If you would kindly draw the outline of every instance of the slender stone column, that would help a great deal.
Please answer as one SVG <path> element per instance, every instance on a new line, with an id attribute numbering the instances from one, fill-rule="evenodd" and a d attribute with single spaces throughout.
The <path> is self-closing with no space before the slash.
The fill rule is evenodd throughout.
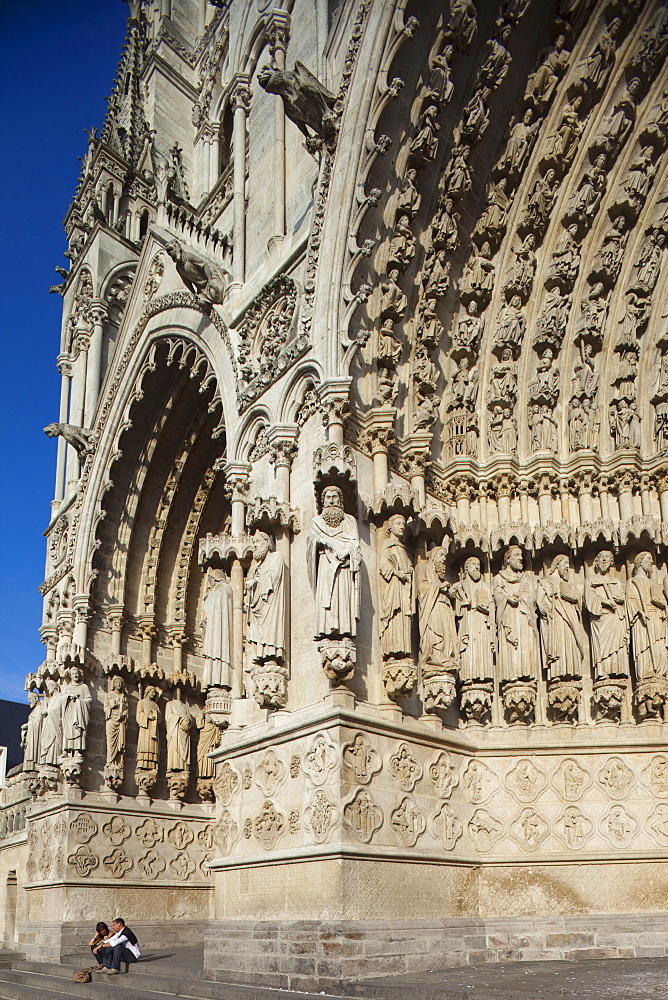
<path id="1" fill-rule="evenodd" d="M 236 555 L 231 558 L 230 569 L 230 582 L 233 594 L 232 637 L 233 680 L 232 697 L 240 697 L 243 693 L 243 626 L 244 604 L 244 571 L 240 559 Z M 245 531 L 245 510 L 248 497 L 251 464 L 243 462 L 227 462 L 224 467 L 228 493 L 231 499 L 231 537 L 241 537 Z"/>
<path id="2" fill-rule="evenodd" d="M 97 300 L 91 303 L 89 314 L 93 324 L 86 375 L 84 426 L 88 428 L 92 426 L 99 396 L 101 373 L 104 323 L 107 318 L 107 308 L 104 302 Z"/>
<path id="3" fill-rule="evenodd" d="M 67 422 L 68 414 L 72 366 L 68 358 L 64 355 L 58 355 L 57 366 L 61 376 L 61 386 L 58 421 L 62 423 Z M 64 495 L 65 482 L 64 484 L 65 461 L 67 446 L 64 438 L 58 436 L 56 472 L 54 496 L 54 503 L 58 506 Z"/>
<path id="4" fill-rule="evenodd" d="M 226 463 L 224 467 L 228 492 L 231 500 L 231 536 L 236 537 L 243 535 L 245 530 L 245 508 L 248 495 L 249 483 L 249 477 L 252 464 L 244 462 L 231 462 Z"/>
<path id="5" fill-rule="evenodd" d="M 664 472 L 659 472 L 657 475 L 657 486 L 659 497 L 661 520 L 664 522 L 668 522 L 668 475 Z"/>
<path id="6" fill-rule="evenodd" d="M 240 288 L 245 279 L 245 217 L 246 213 L 245 200 L 246 150 L 246 120 L 250 102 L 250 91 L 248 77 L 239 73 L 234 80 L 231 99 L 234 116 L 233 151 L 233 208 L 234 212 L 233 235 L 233 284 Z"/>
<path id="7" fill-rule="evenodd" d="M 630 519 L 633 515 L 633 498 L 634 478 L 632 474 L 623 474 L 617 481 L 619 508 L 620 519 Z"/>
<path id="8" fill-rule="evenodd" d="M 73 599 L 73 604 L 75 616 L 73 639 L 75 645 L 82 649 L 86 647 L 87 639 L 87 628 L 90 616 L 89 600 L 88 595 L 76 595 Z"/>
<path id="9" fill-rule="evenodd" d="M 281 241 L 285 234 L 285 116 L 283 102 L 280 96 L 274 97 L 274 155 L 273 159 L 274 181 L 274 223 L 273 242 Z M 290 34 L 290 17 L 285 11 L 274 9 L 272 13 L 271 21 L 266 32 L 270 40 L 271 64 L 280 70 L 285 70 L 285 56 Z"/>
<path id="10" fill-rule="evenodd" d="M 137 617 L 137 624 L 142 640 L 142 665 L 146 667 L 150 665 L 152 661 L 152 641 L 157 632 L 154 620 L 154 616 L 151 613 L 146 615 L 141 615 Z"/>
<path id="11" fill-rule="evenodd" d="M 394 436 L 394 424 L 396 417 L 396 410 L 387 408 L 379 407 L 370 411 L 368 424 L 365 433 L 366 443 L 372 455 L 374 478 L 374 492 L 382 493 L 389 482 L 388 453 L 389 445 Z"/>
<path id="12" fill-rule="evenodd" d="M 237 698 L 243 695 L 244 678 L 243 667 L 243 627 L 244 605 L 244 573 L 242 564 L 237 557 L 233 557 L 230 568 L 230 582 L 233 594 L 232 641 L 233 679 L 232 696 Z"/>
<path id="13" fill-rule="evenodd" d="M 111 629 L 111 656 L 114 658 L 119 656 L 121 652 L 121 643 L 122 629 L 124 610 L 123 605 L 112 605 L 107 608 L 106 616 L 108 625 Z"/>
<path id="14" fill-rule="evenodd" d="M 349 408 L 349 393 L 352 380 L 349 376 L 341 376 L 328 379 L 319 385 L 317 391 L 327 417 L 327 436 L 328 442 L 342 446 L 344 442 L 344 420 Z"/>
<path id="15" fill-rule="evenodd" d="M 87 364 L 89 341 L 89 334 L 84 330 L 78 330 L 76 338 L 78 352 L 73 368 L 73 373 L 71 385 L 69 423 L 78 426 L 83 426 Z M 68 485 L 77 481 L 80 469 L 78 454 L 72 446 L 68 444 L 66 468 L 66 478 Z"/>
<path id="16" fill-rule="evenodd" d="M 274 465 L 277 494 L 277 501 L 281 502 L 290 502 L 290 472 L 292 464 L 298 450 L 298 441 L 299 427 L 295 424 L 283 424 L 270 427 L 267 436 L 270 462 Z"/>

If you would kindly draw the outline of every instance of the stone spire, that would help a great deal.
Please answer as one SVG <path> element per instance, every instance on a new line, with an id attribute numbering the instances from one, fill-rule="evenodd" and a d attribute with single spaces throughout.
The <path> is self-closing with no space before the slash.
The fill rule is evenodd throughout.
<path id="1" fill-rule="evenodd" d="M 108 105 L 108 109 L 101 135 L 101 141 L 126 160 L 130 167 L 136 167 L 139 163 L 149 137 L 149 128 L 145 118 L 140 88 L 141 73 L 147 45 L 146 24 L 140 5 L 131 5 L 126 38 Z"/>

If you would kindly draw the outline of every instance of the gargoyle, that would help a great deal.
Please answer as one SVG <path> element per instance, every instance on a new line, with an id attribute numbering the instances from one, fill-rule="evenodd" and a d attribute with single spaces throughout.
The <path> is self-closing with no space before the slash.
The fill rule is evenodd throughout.
<path id="1" fill-rule="evenodd" d="M 66 442 L 74 447 L 80 457 L 83 457 L 89 449 L 92 435 L 92 431 L 67 423 L 59 423 L 55 422 L 48 425 L 44 428 L 44 433 L 51 438 L 61 436 Z"/>
<path id="2" fill-rule="evenodd" d="M 286 116 L 297 126 L 306 138 L 306 147 L 310 153 L 316 152 L 323 144 L 332 140 L 336 134 L 335 116 L 333 111 L 337 96 L 328 91 L 310 71 L 300 61 L 296 61 L 293 70 L 282 70 L 269 66 L 263 67 L 258 74 L 258 82 L 267 92 L 278 95 L 282 99 Z"/>
<path id="3" fill-rule="evenodd" d="M 176 264 L 176 270 L 184 284 L 198 299 L 202 307 L 208 312 L 213 304 L 221 304 L 229 281 L 229 273 L 222 267 L 182 244 L 178 240 L 174 240 L 165 247 L 166 251 Z"/>

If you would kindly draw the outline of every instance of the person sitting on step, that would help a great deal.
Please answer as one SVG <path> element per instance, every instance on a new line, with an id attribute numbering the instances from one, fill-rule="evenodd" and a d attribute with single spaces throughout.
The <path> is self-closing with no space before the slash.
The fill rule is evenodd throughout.
<path id="1" fill-rule="evenodd" d="M 105 967 L 99 971 L 109 974 L 119 974 L 121 962 L 128 964 L 137 961 L 140 955 L 140 951 L 137 937 L 125 923 L 124 919 L 117 917 L 112 922 L 113 934 L 104 940 L 102 946 L 97 952 L 98 961 Z"/>

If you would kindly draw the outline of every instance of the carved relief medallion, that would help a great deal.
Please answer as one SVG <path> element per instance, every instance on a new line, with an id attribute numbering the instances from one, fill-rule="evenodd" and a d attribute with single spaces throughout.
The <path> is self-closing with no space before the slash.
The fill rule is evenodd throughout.
<path id="1" fill-rule="evenodd" d="M 266 797 L 272 796 L 285 777 L 286 771 L 285 765 L 277 756 L 273 748 L 269 748 L 262 757 L 255 771 L 255 782 Z"/>
<path id="2" fill-rule="evenodd" d="M 567 806 L 555 824 L 555 832 L 559 839 L 571 850 L 579 850 L 583 848 L 589 839 L 592 829 L 592 823 L 575 805 Z"/>
<path id="3" fill-rule="evenodd" d="M 50 824 L 48 820 L 43 822 L 40 829 L 40 833 L 42 844 L 46 846 L 48 845 L 51 839 L 51 828 Z"/>
<path id="4" fill-rule="evenodd" d="M 169 868 L 173 876 L 179 880 L 184 881 L 190 877 L 194 872 L 196 868 L 195 861 L 185 853 L 181 852 L 169 862 Z"/>
<path id="5" fill-rule="evenodd" d="M 668 757 L 664 754 L 656 754 L 646 766 L 641 773 L 641 777 L 644 784 L 658 797 L 668 797 Z"/>
<path id="6" fill-rule="evenodd" d="M 288 820 L 289 832 L 294 835 L 299 831 L 300 827 L 300 814 L 298 810 L 293 810 L 289 813 Z"/>
<path id="7" fill-rule="evenodd" d="M 99 864 L 99 859 L 93 852 L 89 846 L 85 845 L 78 848 L 76 852 L 68 857 L 68 863 L 75 868 L 77 875 L 81 877 L 87 877 Z"/>
<path id="8" fill-rule="evenodd" d="M 371 840 L 374 834 L 381 826 L 383 822 L 383 811 L 373 800 L 368 790 L 361 788 L 355 792 L 352 798 L 344 807 L 343 814 L 344 824 L 358 840 L 367 843 Z"/>
<path id="9" fill-rule="evenodd" d="M 102 830 L 107 839 L 115 846 L 120 846 L 131 834 L 131 828 L 122 816 L 116 815 L 109 822 L 103 825 Z"/>
<path id="10" fill-rule="evenodd" d="M 588 770 L 584 769 L 574 758 L 566 758 L 561 763 L 552 778 L 552 782 L 560 797 L 569 801 L 579 801 L 592 784 L 593 780 Z"/>
<path id="11" fill-rule="evenodd" d="M 638 821 L 629 814 L 623 805 L 616 804 L 611 806 L 599 823 L 599 829 L 603 835 L 613 847 L 626 848 L 630 845 L 638 829 Z"/>
<path id="12" fill-rule="evenodd" d="M 358 782 L 364 785 L 368 784 L 374 775 L 382 769 L 382 759 L 380 754 L 373 748 L 368 735 L 362 732 L 357 732 L 351 742 L 344 745 L 343 752 L 343 760 L 344 766 L 352 770 Z"/>
<path id="13" fill-rule="evenodd" d="M 210 863 L 214 856 L 211 852 L 204 855 L 199 864 L 199 868 L 201 873 L 204 878 L 209 879 L 211 876 L 211 872 Z"/>
<path id="14" fill-rule="evenodd" d="M 470 839 L 477 850 L 483 853 L 490 852 L 503 834 L 503 824 L 483 808 L 478 808 L 474 813 L 469 822 L 467 827 Z"/>
<path id="15" fill-rule="evenodd" d="M 285 819 L 283 815 L 275 809 L 274 805 L 269 801 L 265 801 L 259 813 L 256 817 L 254 823 L 254 827 L 255 835 L 267 851 L 274 848 L 279 838 L 285 830 Z"/>
<path id="16" fill-rule="evenodd" d="M 299 754 L 291 754 L 290 758 L 289 767 L 289 773 L 291 778 L 297 778 L 300 772 L 301 764 L 301 759 Z"/>
<path id="17" fill-rule="evenodd" d="M 452 850 L 461 836 L 463 831 L 462 825 L 449 802 L 444 802 L 436 813 L 432 820 L 432 825 L 433 833 L 442 844 L 445 850 Z"/>
<path id="18" fill-rule="evenodd" d="M 163 858 L 151 849 L 146 852 L 143 856 L 138 859 L 137 866 L 143 874 L 148 880 L 153 880 L 165 871 L 166 863 Z"/>
<path id="19" fill-rule="evenodd" d="M 497 775 L 483 761 L 472 759 L 468 764 L 463 775 L 463 782 L 470 800 L 474 805 L 486 801 L 497 788 L 499 784 Z"/>
<path id="20" fill-rule="evenodd" d="M 414 846 L 418 838 L 424 831 L 426 827 L 426 822 L 424 817 L 418 809 L 413 796 L 407 795 L 402 800 L 398 807 L 390 813 L 390 826 L 401 842 L 406 847 Z"/>
<path id="21" fill-rule="evenodd" d="M 67 825 L 63 816 L 61 815 L 56 821 L 54 825 L 54 833 L 57 839 L 62 841 L 64 838 L 67 831 Z"/>
<path id="22" fill-rule="evenodd" d="M 549 834 L 549 827 L 539 814 L 531 806 L 522 810 L 510 827 L 511 835 L 522 848 L 529 851 L 534 851 L 538 849 Z"/>
<path id="23" fill-rule="evenodd" d="M 528 802 L 534 801 L 547 786 L 547 779 L 543 771 L 537 768 L 529 758 L 523 758 L 516 763 L 506 776 L 505 781 L 506 786 L 519 801 Z"/>
<path id="24" fill-rule="evenodd" d="M 39 872 L 41 879 L 46 879 L 51 871 L 52 857 L 51 853 L 46 848 L 41 854 L 39 859 L 38 866 Z"/>
<path id="25" fill-rule="evenodd" d="M 388 767 L 390 772 L 397 781 L 402 790 L 406 792 L 411 792 L 422 776 L 423 772 L 422 766 L 413 754 L 407 743 L 401 743 L 398 749 L 389 759 Z"/>
<path id="26" fill-rule="evenodd" d="M 645 821 L 646 828 L 650 835 L 661 847 L 668 847 L 668 804 L 664 803 L 656 805 Z"/>
<path id="27" fill-rule="evenodd" d="M 612 756 L 600 770 L 597 776 L 597 781 L 609 797 L 617 799 L 626 797 L 634 779 L 633 771 L 618 757 Z"/>
<path id="28" fill-rule="evenodd" d="M 336 767 L 338 760 L 338 752 L 336 747 L 324 733 L 317 733 L 313 738 L 309 747 L 304 755 L 302 763 L 302 769 L 317 786 L 322 785 L 327 779 L 332 770 Z"/>
<path id="29" fill-rule="evenodd" d="M 437 793 L 440 797 L 445 799 L 450 797 L 454 788 L 459 784 L 459 776 L 447 751 L 444 751 L 437 754 L 434 760 L 431 761 L 428 766 L 428 775 Z"/>
<path id="30" fill-rule="evenodd" d="M 120 848 L 116 848 L 112 853 L 103 859 L 103 865 L 112 876 L 119 879 L 124 877 L 133 867 L 133 860 Z"/>
<path id="31" fill-rule="evenodd" d="M 65 854 L 62 846 L 57 849 L 55 860 L 55 873 L 56 877 L 61 878 L 64 876 L 65 870 Z"/>
<path id="32" fill-rule="evenodd" d="M 164 839 L 164 831 L 162 827 L 157 824 L 153 818 L 149 817 L 135 829 L 135 837 L 147 848 L 151 848 Z"/>
<path id="33" fill-rule="evenodd" d="M 194 833 L 188 828 L 184 822 L 180 821 L 168 831 L 167 836 L 176 849 L 180 851 L 184 850 L 194 839 Z"/>
<path id="34" fill-rule="evenodd" d="M 216 799 L 226 806 L 229 805 L 241 784 L 241 778 L 237 770 L 233 767 L 229 761 L 225 761 L 219 768 L 214 783 L 214 790 Z"/>
<path id="35" fill-rule="evenodd" d="M 253 824 L 251 818 L 246 818 L 243 825 L 243 834 L 244 838 L 248 840 L 252 836 Z"/>
<path id="36" fill-rule="evenodd" d="M 201 847 L 207 850 L 211 850 L 213 848 L 215 840 L 214 825 L 209 823 L 204 826 L 197 834 L 197 840 Z"/>
<path id="37" fill-rule="evenodd" d="M 338 811 L 336 807 L 326 796 L 322 790 L 318 790 L 314 795 L 310 804 L 303 814 L 304 827 L 311 833 L 316 843 L 322 843 L 327 840 L 332 829 L 335 825 Z"/>
<path id="38" fill-rule="evenodd" d="M 97 824 L 88 812 L 81 812 L 70 825 L 70 830 L 74 838 L 78 843 L 83 844 L 87 843 L 97 834 L 98 830 Z"/>
<path id="39" fill-rule="evenodd" d="M 222 856 L 226 856 L 230 854 L 238 838 L 239 830 L 238 824 L 234 820 L 228 809 L 223 809 L 215 826 L 215 843 Z"/>

